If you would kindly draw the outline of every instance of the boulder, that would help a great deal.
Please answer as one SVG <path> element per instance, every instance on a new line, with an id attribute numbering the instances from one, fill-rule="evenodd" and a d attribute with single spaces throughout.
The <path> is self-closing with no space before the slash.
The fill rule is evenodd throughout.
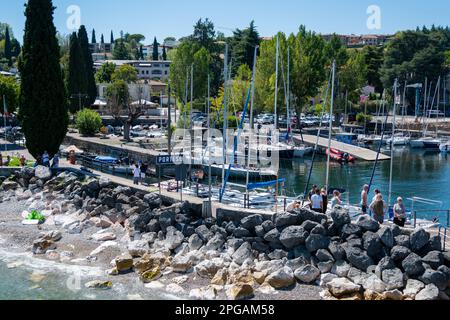
<path id="1" fill-rule="evenodd" d="M 98 241 L 100 242 L 116 240 L 117 238 L 117 237 L 114 233 L 110 232 L 103 232 L 101 231 L 91 236 L 92 240 Z"/>
<path id="2" fill-rule="evenodd" d="M 288 253 L 286 251 L 278 249 L 276 249 L 268 254 L 269 259 L 274 260 L 281 260 L 288 257 Z"/>
<path id="3" fill-rule="evenodd" d="M 368 279 L 366 279 L 363 283 L 363 287 L 365 290 L 369 290 L 378 293 L 382 293 L 386 291 L 388 287 L 389 286 L 377 277 L 378 276 L 371 274 Z"/>
<path id="4" fill-rule="evenodd" d="M 144 240 L 137 240 L 129 243 L 127 247 L 129 254 L 133 257 L 141 257 L 145 255 L 147 253 L 149 253 L 150 249 L 149 242 Z"/>
<path id="5" fill-rule="evenodd" d="M 234 229 L 233 234 L 236 238 L 244 238 L 251 237 L 251 235 L 252 235 L 250 231 L 242 227 L 239 227 Z"/>
<path id="6" fill-rule="evenodd" d="M 326 287 L 328 283 L 337 278 L 340 278 L 336 275 L 331 273 L 326 273 L 328 274 L 322 274 L 320 278 L 320 286 L 322 287 Z"/>
<path id="7" fill-rule="evenodd" d="M 201 240 L 205 242 L 205 243 L 209 241 L 214 235 L 208 228 L 206 225 L 201 225 L 195 229 L 195 233 L 199 236 Z"/>
<path id="8" fill-rule="evenodd" d="M 2 190 L 6 191 L 15 190 L 19 187 L 18 183 L 13 181 L 4 181 L 1 186 Z"/>
<path id="9" fill-rule="evenodd" d="M 316 256 L 319 261 L 324 262 L 330 261 L 334 262 L 334 258 L 333 257 L 329 251 L 325 249 L 321 249 L 317 251 Z"/>
<path id="10" fill-rule="evenodd" d="M 436 270 L 439 271 L 445 274 L 447 279 L 447 287 L 450 288 L 450 268 L 444 265 L 441 266 Z"/>
<path id="11" fill-rule="evenodd" d="M 279 233 L 278 229 L 272 229 L 271 231 L 267 232 L 265 236 L 264 235 L 264 240 L 268 242 L 278 242 L 280 239 L 280 231 Z"/>
<path id="12" fill-rule="evenodd" d="M 269 220 L 265 221 L 261 224 L 261 225 L 266 233 L 267 232 L 268 232 L 274 229 L 275 227 L 273 222 Z"/>
<path id="13" fill-rule="evenodd" d="M 350 224 L 351 222 L 351 218 L 348 211 L 343 208 L 339 207 L 335 207 L 333 211 L 331 213 L 331 217 L 333 221 L 333 222 L 337 227 L 338 229 L 342 227 L 347 224 Z"/>
<path id="14" fill-rule="evenodd" d="M 132 269 L 133 267 L 133 259 L 131 255 L 127 254 L 123 254 L 115 258 L 115 266 L 116 268 L 119 273 L 128 271 Z"/>
<path id="15" fill-rule="evenodd" d="M 205 260 L 201 262 L 194 267 L 194 269 L 197 274 L 198 275 L 203 278 L 213 279 L 219 270 L 223 268 L 223 260 L 218 259 L 214 259 L 212 260 Z"/>
<path id="16" fill-rule="evenodd" d="M 290 226 L 283 230 L 280 236 L 280 240 L 283 245 L 288 249 L 291 249 L 300 245 L 305 244 L 305 242 L 309 234 L 308 233 L 304 228 L 297 226 Z"/>
<path id="17" fill-rule="evenodd" d="M 396 246 L 392 248 L 391 253 L 391 257 L 393 261 L 397 263 L 401 262 L 407 257 L 411 254 L 411 250 L 406 247 L 402 246 Z"/>
<path id="18" fill-rule="evenodd" d="M 374 264 L 372 258 L 368 256 L 366 252 L 356 247 L 347 246 L 345 249 L 346 251 L 347 260 L 349 261 L 351 265 L 363 271 L 366 271 L 368 267 Z"/>
<path id="19" fill-rule="evenodd" d="M 236 252 L 232 255 L 233 261 L 239 265 L 241 265 L 243 264 L 245 260 L 253 258 L 252 248 L 250 243 L 246 242 L 244 242 Z"/>
<path id="20" fill-rule="evenodd" d="M 429 265 L 434 269 L 436 270 L 437 269 L 442 265 L 444 261 L 442 253 L 439 251 L 431 251 L 424 257 L 422 259 L 423 262 Z"/>
<path id="21" fill-rule="evenodd" d="M 218 251 L 221 249 L 225 242 L 222 235 L 221 234 L 217 234 L 209 241 L 208 242 L 205 247 L 205 250 L 210 251 Z"/>
<path id="22" fill-rule="evenodd" d="M 324 262 L 321 262 L 317 263 L 317 267 L 320 271 L 322 273 L 327 273 L 331 272 L 332 269 L 334 265 L 334 262 L 332 261 L 328 261 Z"/>
<path id="23" fill-rule="evenodd" d="M 356 226 L 357 224 L 363 231 L 367 231 L 376 232 L 380 229 L 380 224 L 369 216 L 370 215 L 363 215 L 359 216 L 356 222 Z"/>
<path id="24" fill-rule="evenodd" d="M 175 224 L 175 220 L 176 214 L 171 210 L 165 210 L 159 217 L 159 222 L 161 230 L 165 231 L 168 227 L 172 226 Z"/>
<path id="25" fill-rule="evenodd" d="M 333 266 L 330 272 L 338 277 L 347 277 L 348 274 L 351 267 L 347 262 L 343 260 L 338 260 Z"/>
<path id="26" fill-rule="evenodd" d="M 182 244 L 184 240 L 184 235 L 173 227 L 168 227 L 167 230 L 166 238 L 165 243 L 166 248 L 170 250 L 174 250 Z"/>
<path id="27" fill-rule="evenodd" d="M 353 282 L 360 285 L 363 285 L 371 275 L 367 274 L 367 273 L 360 270 L 356 268 L 352 267 L 351 267 L 348 273 L 347 278 L 351 280 Z"/>
<path id="28" fill-rule="evenodd" d="M 382 272 L 382 279 L 385 284 L 386 284 L 387 288 L 387 290 L 391 290 L 400 289 L 404 288 L 404 276 L 401 270 L 397 268 L 393 269 L 387 269 Z"/>
<path id="29" fill-rule="evenodd" d="M 420 278 L 421 281 L 426 284 L 434 284 L 439 290 L 444 291 L 447 287 L 448 283 L 446 275 L 442 272 L 438 271 L 435 271 L 431 269 L 427 269 L 423 275 Z"/>
<path id="30" fill-rule="evenodd" d="M 162 201 L 158 194 L 154 193 L 150 193 L 145 195 L 143 200 L 149 205 L 150 210 L 156 209 L 160 207 L 162 205 Z"/>
<path id="31" fill-rule="evenodd" d="M 409 249 L 411 249 L 410 241 L 410 237 L 407 235 L 400 235 L 394 238 L 396 247 L 397 246 L 401 246 L 405 247 Z"/>
<path id="32" fill-rule="evenodd" d="M 362 230 L 358 225 L 350 223 L 343 226 L 341 234 L 341 237 L 345 240 L 351 236 L 354 235 L 358 237 L 361 237 L 362 235 Z"/>
<path id="33" fill-rule="evenodd" d="M 212 286 L 207 286 L 209 287 L 192 289 L 189 294 L 190 299 L 201 300 L 212 300 L 216 299 L 217 293 L 217 289 Z"/>
<path id="34" fill-rule="evenodd" d="M 302 267 L 295 270 L 294 274 L 296 279 L 303 283 L 304 283 L 308 284 L 313 283 L 320 277 L 321 273 L 319 269 L 311 265 L 307 265 Z"/>
<path id="35" fill-rule="evenodd" d="M 251 215 L 244 218 L 240 221 L 242 227 L 248 230 L 254 230 L 256 226 L 260 226 L 263 222 L 263 219 L 261 215 L 257 214 L 255 215 Z"/>
<path id="36" fill-rule="evenodd" d="M 415 300 L 420 301 L 424 301 L 437 300 L 439 296 L 439 289 L 433 284 L 429 284 L 416 295 Z"/>
<path id="37" fill-rule="evenodd" d="M 413 253 L 410 253 L 402 262 L 402 266 L 406 274 L 410 277 L 417 277 L 421 275 L 425 272 L 425 269 L 422 263 L 422 259 L 417 254 Z"/>
<path id="38" fill-rule="evenodd" d="M 241 284 L 237 283 L 239 284 L 233 284 L 227 291 L 227 297 L 232 300 L 242 300 L 251 299 L 254 295 L 254 291 L 252 286 L 248 284 Z"/>
<path id="39" fill-rule="evenodd" d="M 378 276 L 381 280 L 383 271 L 386 270 L 395 269 L 396 267 L 396 266 L 392 258 L 388 257 L 384 257 L 386 258 L 381 259 L 377 266 L 376 267 L 375 272 L 376 276 Z"/>
<path id="40" fill-rule="evenodd" d="M 330 239 L 328 237 L 318 234 L 310 234 L 306 240 L 306 247 L 309 252 L 315 252 L 320 249 L 327 249 L 330 243 Z"/>
<path id="41" fill-rule="evenodd" d="M 378 257 L 383 247 L 382 248 L 382 243 L 377 233 L 375 233 L 368 231 L 363 236 L 363 244 L 364 250 L 368 252 L 367 253 L 369 256 L 374 258 Z"/>
<path id="42" fill-rule="evenodd" d="M 51 179 L 52 175 L 51 169 L 47 167 L 43 166 L 37 166 L 35 169 L 35 170 L 34 174 L 36 178 L 45 181 Z"/>
<path id="43" fill-rule="evenodd" d="M 295 279 L 293 271 L 289 268 L 288 267 L 284 267 L 272 273 L 266 278 L 265 282 L 271 286 L 276 289 L 282 289 L 288 287 L 289 287 L 295 283 Z"/>
<path id="44" fill-rule="evenodd" d="M 199 250 L 203 245 L 203 241 L 202 240 L 198 235 L 199 234 L 193 234 L 189 239 L 188 243 L 191 251 Z"/>
<path id="45" fill-rule="evenodd" d="M 361 289 L 361 286 L 356 284 L 352 282 L 346 278 L 336 278 L 327 283 L 327 287 L 331 294 L 335 297 L 340 298 L 359 293 Z"/>
<path id="46" fill-rule="evenodd" d="M 389 227 L 383 227 L 378 231 L 378 235 L 383 245 L 390 249 L 393 248 L 394 244 L 394 236 L 391 228 Z"/>
<path id="47" fill-rule="evenodd" d="M 300 257 L 298 258 L 286 261 L 286 266 L 292 269 L 292 270 L 296 270 L 308 264 L 308 262 L 304 257 Z"/>
<path id="48" fill-rule="evenodd" d="M 174 272 L 183 273 L 185 273 L 189 271 L 192 267 L 192 263 L 188 256 L 178 255 L 176 256 L 175 256 L 172 262 L 171 267 L 172 267 Z"/>
<path id="49" fill-rule="evenodd" d="M 311 234 L 319 234 L 325 236 L 327 235 L 327 231 L 325 227 L 319 224 L 311 230 Z"/>
<path id="50" fill-rule="evenodd" d="M 427 245 L 430 239 L 430 234 L 423 229 L 419 229 L 411 234 L 410 240 L 411 250 L 414 252 L 418 253 L 421 249 Z"/>
<path id="51" fill-rule="evenodd" d="M 277 213 L 275 219 L 275 226 L 279 228 L 282 227 L 294 225 L 298 224 L 300 221 L 299 222 L 299 217 L 297 214 L 286 212 L 282 212 L 284 213 Z"/>
<path id="52" fill-rule="evenodd" d="M 407 282 L 405 290 L 403 292 L 405 297 L 413 299 L 415 299 L 416 295 L 423 289 L 425 288 L 425 284 L 420 281 L 412 279 L 408 279 Z"/>
<path id="53" fill-rule="evenodd" d="M 160 267 L 157 266 L 153 268 L 142 273 L 140 276 L 141 281 L 145 283 L 149 283 L 154 281 L 158 279 L 162 276 Z"/>
<path id="54" fill-rule="evenodd" d="M 301 226 L 303 229 L 309 232 L 311 232 L 315 227 L 319 225 L 319 223 L 308 220 L 307 220 L 303 222 Z"/>
<path id="55" fill-rule="evenodd" d="M 333 256 L 336 261 L 343 260 L 346 258 L 346 254 L 344 248 L 337 242 L 331 242 L 328 248 L 328 249 Z"/>
<path id="56" fill-rule="evenodd" d="M 227 246 L 234 251 L 236 251 L 244 242 L 244 240 L 242 239 L 236 239 L 232 238 L 234 239 L 229 239 L 227 242 Z"/>
<path id="57" fill-rule="evenodd" d="M 111 281 L 107 281 L 95 280 L 93 281 L 91 281 L 85 284 L 85 287 L 91 289 L 99 289 L 106 290 L 111 289 L 113 285 Z"/>

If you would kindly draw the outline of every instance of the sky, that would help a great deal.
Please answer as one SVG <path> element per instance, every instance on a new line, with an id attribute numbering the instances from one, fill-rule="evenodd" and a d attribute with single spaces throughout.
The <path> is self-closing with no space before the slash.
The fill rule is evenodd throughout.
<path id="1" fill-rule="evenodd" d="M 414 29 L 419 25 L 448 25 L 450 20 L 450 0 L 444 0 L 277 0 L 229 0 L 223 1 L 209 0 L 61 0 L 52 0 L 56 7 L 54 19 L 57 30 L 62 34 L 71 34 L 71 28 L 78 23 L 67 10 L 76 5 L 80 11 L 80 22 L 90 30 L 95 29 L 98 42 L 103 32 L 106 42 L 109 42 L 111 29 L 117 39 L 121 30 L 130 33 L 142 33 L 146 38 L 145 43 L 151 44 L 155 35 L 160 42 L 169 35 L 178 38 L 191 34 L 195 23 L 198 19 L 207 17 L 213 21 L 217 31 L 230 35 L 235 28 L 246 28 L 253 19 L 261 36 L 271 36 L 280 31 L 287 33 L 296 32 L 301 24 L 318 33 L 359 34 L 392 34 L 399 30 Z M 9 0 L 2 4 L 0 14 L 0 22 L 5 22 L 11 25 L 16 38 L 22 42 L 25 19 L 23 12 L 25 0 Z M 381 15 L 373 15 L 374 11 L 367 13 L 368 7 L 376 5 Z M 370 22 L 381 22 L 372 24 L 369 30 L 367 22 L 370 17 Z M 76 23 L 66 24 L 68 20 Z"/>

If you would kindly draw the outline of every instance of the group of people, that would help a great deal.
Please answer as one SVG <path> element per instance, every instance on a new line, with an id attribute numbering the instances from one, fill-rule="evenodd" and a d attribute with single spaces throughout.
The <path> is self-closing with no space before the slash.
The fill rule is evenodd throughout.
<path id="1" fill-rule="evenodd" d="M 309 198 L 311 209 L 316 212 L 326 214 L 328 207 L 328 194 L 326 188 L 319 189 L 315 184 L 309 194 Z M 338 190 L 333 190 L 333 197 L 330 203 L 332 208 L 343 203 L 340 198 L 341 194 Z"/>
<path id="2" fill-rule="evenodd" d="M 0 167 L 3 166 L 8 167 L 10 164 L 12 159 L 10 155 L 8 155 L 6 156 L 6 160 L 3 160 L 3 156 L 0 152 Z M 19 162 L 21 167 L 25 167 L 26 165 L 26 159 L 24 155 L 20 155 L 22 156 L 18 156 Z"/>
<path id="3" fill-rule="evenodd" d="M 133 181 L 134 185 L 144 184 L 146 179 L 146 173 L 148 169 L 148 164 L 144 162 L 139 161 L 139 162 L 132 165 L 133 171 Z"/>
<path id="4" fill-rule="evenodd" d="M 373 198 L 369 204 L 369 185 L 364 185 L 363 189 L 361 193 L 361 207 L 363 214 L 368 214 L 372 215 L 375 220 L 382 224 L 384 223 L 385 215 L 388 209 L 388 206 L 384 200 L 381 192 L 379 189 L 375 189 Z M 393 207 L 394 217 L 394 223 L 400 227 L 404 227 L 407 219 L 406 210 L 402 197 L 398 197 L 396 202 Z"/>
<path id="5" fill-rule="evenodd" d="M 36 160 L 35 166 L 40 165 L 51 168 L 58 168 L 59 166 L 59 155 L 57 154 L 54 155 L 52 159 L 50 159 L 50 156 L 48 152 L 46 151 L 41 155 L 43 156 L 38 156 Z"/>

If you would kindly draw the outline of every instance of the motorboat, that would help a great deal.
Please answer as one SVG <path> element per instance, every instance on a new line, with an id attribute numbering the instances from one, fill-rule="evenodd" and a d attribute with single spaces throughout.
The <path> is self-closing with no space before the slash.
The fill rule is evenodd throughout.
<path id="1" fill-rule="evenodd" d="M 414 148 L 425 148 L 425 143 L 431 142 L 435 147 L 439 148 L 439 147 L 441 143 L 440 141 L 434 138 L 430 137 L 423 137 L 423 138 L 412 140 L 410 142 L 411 147 Z M 431 146 L 431 145 L 432 144 L 428 145 Z"/>
<path id="2" fill-rule="evenodd" d="M 409 144 L 411 140 L 409 137 L 403 136 L 396 136 L 386 139 L 386 144 L 388 145 L 401 146 L 405 146 Z"/>
<path id="3" fill-rule="evenodd" d="M 355 162 L 356 158 L 348 154 L 342 152 L 333 148 L 331 148 L 329 153 L 328 149 L 325 154 L 330 155 L 330 158 L 340 163 L 351 163 Z"/>
<path id="4" fill-rule="evenodd" d="M 441 144 L 439 148 L 441 152 L 446 153 L 450 153 L 450 140 L 449 142 L 443 143 Z"/>

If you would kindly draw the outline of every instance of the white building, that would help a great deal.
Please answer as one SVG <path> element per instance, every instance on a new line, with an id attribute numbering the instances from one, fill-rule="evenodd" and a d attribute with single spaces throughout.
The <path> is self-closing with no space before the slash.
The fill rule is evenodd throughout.
<path id="1" fill-rule="evenodd" d="M 94 67 L 97 71 L 105 62 L 112 63 L 119 67 L 126 64 L 133 66 L 136 70 L 138 74 L 138 79 L 143 80 L 155 80 L 168 81 L 169 76 L 171 61 L 155 61 L 125 60 L 99 60 L 94 62 Z"/>

